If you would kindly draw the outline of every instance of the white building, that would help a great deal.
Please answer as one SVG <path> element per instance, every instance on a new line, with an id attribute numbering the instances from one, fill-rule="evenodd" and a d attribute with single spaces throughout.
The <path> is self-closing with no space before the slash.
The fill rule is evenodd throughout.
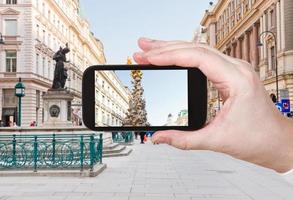
<path id="1" fill-rule="evenodd" d="M 32 121 L 36 121 L 38 125 L 41 125 L 44 119 L 43 112 L 44 114 L 42 95 L 51 87 L 55 64 L 52 58 L 53 54 L 58 50 L 60 46 L 64 47 L 67 42 L 71 51 L 66 57 L 70 62 L 66 64 L 69 75 L 66 86 L 75 96 L 73 105 L 81 105 L 81 83 L 83 71 L 90 65 L 103 64 L 106 62 L 102 43 L 94 37 L 90 30 L 89 23 L 79 15 L 80 9 L 78 0 L 0 0 L 0 31 L 3 35 L 5 41 L 5 45 L 0 45 L 0 119 L 6 124 L 10 121 L 16 121 L 17 111 L 17 100 L 14 94 L 14 88 L 20 76 L 26 88 L 25 93 L 27 94 L 22 99 L 22 126 L 29 126 Z"/>
<path id="2" fill-rule="evenodd" d="M 96 84 L 96 89 L 95 96 L 96 100 L 95 115 L 95 122 L 96 126 L 122 126 L 123 119 L 126 117 L 126 114 L 129 107 L 129 101 L 131 93 L 129 89 L 123 85 L 123 84 L 119 79 L 115 72 L 111 71 L 97 71 L 95 80 Z"/>

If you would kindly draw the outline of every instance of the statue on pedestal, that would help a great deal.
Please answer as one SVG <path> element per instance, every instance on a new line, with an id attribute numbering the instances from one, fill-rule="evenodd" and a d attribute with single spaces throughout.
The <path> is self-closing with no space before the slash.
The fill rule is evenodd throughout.
<path id="1" fill-rule="evenodd" d="M 68 44 L 67 43 L 65 48 L 60 47 L 60 49 L 54 54 L 53 58 L 56 62 L 54 73 L 54 78 L 53 82 L 52 89 L 64 89 L 67 77 L 68 77 L 67 70 L 68 69 L 64 68 L 64 62 L 68 62 L 66 60 L 66 54 L 70 52 L 70 50 L 68 46 Z"/>
<path id="2" fill-rule="evenodd" d="M 68 91 L 64 89 L 65 85 L 67 77 L 68 77 L 67 70 L 64 66 L 64 63 L 68 61 L 66 61 L 66 54 L 70 52 L 69 48 L 67 43 L 65 48 L 60 47 L 60 49 L 54 54 L 53 58 L 56 62 L 56 66 L 55 66 L 53 83 L 52 88 L 48 90 L 46 94 L 43 95 L 44 105 L 44 120 L 43 127 L 72 127 L 71 114 L 71 103 L 75 96 Z"/>

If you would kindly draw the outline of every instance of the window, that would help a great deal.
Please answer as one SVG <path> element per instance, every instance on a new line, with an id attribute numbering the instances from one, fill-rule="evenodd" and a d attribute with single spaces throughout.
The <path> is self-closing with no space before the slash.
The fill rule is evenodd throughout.
<path id="1" fill-rule="evenodd" d="M 274 9 L 273 8 L 270 12 L 270 19 L 271 17 L 270 21 L 271 27 L 272 28 L 276 27 L 276 14 Z"/>
<path id="2" fill-rule="evenodd" d="M 98 108 L 95 108 L 95 120 L 97 124 L 98 122 L 98 118 L 99 114 L 98 116 L 99 111 Z"/>
<path id="3" fill-rule="evenodd" d="M 9 36 L 13 36 L 17 35 L 17 20 L 15 19 L 6 19 L 5 22 L 5 34 Z"/>
<path id="4" fill-rule="evenodd" d="M 17 4 L 17 0 L 6 0 L 6 4 Z"/>
<path id="5" fill-rule="evenodd" d="M 43 43 L 45 43 L 46 35 L 45 36 L 46 33 L 44 29 L 43 32 Z"/>
<path id="6" fill-rule="evenodd" d="M 275 53 L 275 47 L 273 47 L 275 46 L 271 47 L 271 70 L 275 70 L 276 66 L 276 61 L 275 58 L 276 60 L 275 56 L 276 58 Z"/>
<path id="7" fill-rule="evenodd" d="M 52 11 L 48 10 L 48 19 L 51 23 L 51 12 Z"/>
<path id="8" fill-rule="evenodd" d="M 40 91 L 38 90 L 36 90 L 36 107 L 39 108 L 40 108 L 40 98 L 41 100 L 40 95 Z"/>
<path id="9" fill-rule="evenodd" d="M 37 23 L 36 27 L 36 31 L 37 39 L 40 39 L 39 26 Z"/>
<path id="10" fill-rule="evenodd" d="M 72 61 L 74 65 L 75 63 L 75 53 L 73 53 L 72 56 Z"/>
<path id="11" fill-rule="evenodd" d="M 50 60 L 48 60 L 48 64 L 47 69 L 48 70 L 47 75 L 48 79 L 51 79 L 51 64 Z"/>
<path id="12" fill-rule="evenodd" d="M 51 47 L 51 34 L 48 34 L 48 47 L 52 48 Z"/>
<path id="13" fill-rule="evenodd" d="M 43 69 L 42 71 L 42 75 L 45 76 L 45 57 L 43 57 L 42 65 Z"/>
<path id="14" fill-rule="evenodd" d="M 105 118 L 105 114 L 106 113 L 102 112 L 102 121 L 105 125 L 106 119 Z"/>
<path id="15" fill-rule="evenodd" d="M 36 122 L 38 122 L 39 116 L 40 107 L 40 103 L 41 95 L 39 94 L 41 94 L 39 90 L 36 90 Z"/>
<path id="16" fill-rule="evenodd" d="M 39 54 L 36 54 L 36 73 L 39 74 Z"/>
<path id="17" fill-rule="evenodd" d="M 56 20 L 55 15 L 54 13 L 53 18 L 53 24 L 55 25 Z"/>
<path id="18" fill-rule="evenodd" d="M 45 17 L 45 3 L 43 3 L 42 6 L 42 12 Z"/>
<path id="19" fill-rule="evenodd" d="M 6 72 L 16 72 L 17 62 L 17 55 L 16 51 L 6 51 Z"/>
<path id="20" fill-rule="evenodd" d="M 17 97 L 15 95 L 15 89 L 3 89 L 3 106 L 6 107 L 16 107 L 17 105 Z"/>
<path id="21" fill-rule="evenodd" d="M 53 38 L 53 50 L 56 50 L 57 47 L 56 40 L 57 39 Z"/>
<path id="22" fill-rule="evenodd" d="M 110 125 L 110 116 L 111 115 L 107 114 L 107 125 Z"/>

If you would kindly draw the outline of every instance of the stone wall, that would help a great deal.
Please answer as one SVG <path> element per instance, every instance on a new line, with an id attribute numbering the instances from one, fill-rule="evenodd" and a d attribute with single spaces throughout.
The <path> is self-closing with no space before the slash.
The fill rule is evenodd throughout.
<path id="1" fill-rule="evenodd" d="M 285 5 L 284 7 L 284 11 L 285 29 L 285 49 L 286 51 L 291 50 L 293 50 L 293 1 L 291 0 L 284 0 Z"/>

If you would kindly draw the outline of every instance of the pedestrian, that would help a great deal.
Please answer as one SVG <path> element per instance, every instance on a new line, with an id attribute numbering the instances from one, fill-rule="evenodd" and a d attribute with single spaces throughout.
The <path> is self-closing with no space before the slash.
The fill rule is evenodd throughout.
<path id="1" fill-rule="evenodd" d="M 145 132 L 141 131 L 142 132 L 139 132 L 141 142 L 139 143 L 144 144 L 144 142 Z"/>
<path id="2" fill-rule="evenodd" d="M 139 133 L 135 131 L 135 133 L 134 131 L 135 136 L 136 141 Z"/>
<path id="3" fill-rule="evenodd" d="M 4 127 L 4 124 L 2 120 L 0 120 L 0 127 Z"/>
<path id="4" fill-rule="evenodd" d="M 254 69 L 248 62 L 227 56 L 209 46 L 198 43 L 174 41 L 161 41 L 141 38 L 138 43 L 143 52 L 134 53 L 134 59 L 139 64 L 151 64 L 159 66 L 164 66 L 175 65 L 185 67 L 197 68 L 202 71 L 213 84 L 218 91 L 223 101 L 223 106 L 220 112 L 216 116 L 214 120 L 200 130 L 188 132 L 171 130 L 167 131 L 158 131 L 153 135 L 152 140 L 154 144 L 166 143 L 180 149 L 187 150 L 209 150 L 224 153 L 232 156 L 238 159 L 244 160 L 276 171 L 283 174 L 289 181 L 293 183 L 293 124 L 291 120 L 283 115 L 278 111 L 273 103 Z"/>

